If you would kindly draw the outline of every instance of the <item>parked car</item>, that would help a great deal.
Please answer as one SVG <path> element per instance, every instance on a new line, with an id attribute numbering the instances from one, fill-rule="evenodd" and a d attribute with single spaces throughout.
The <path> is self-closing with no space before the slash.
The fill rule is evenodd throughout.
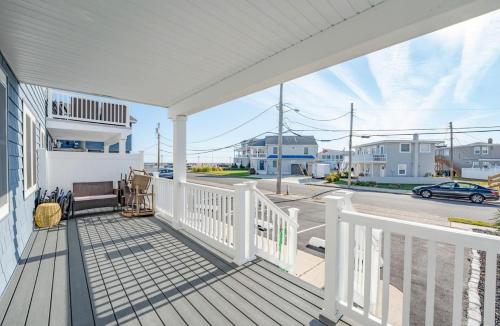
<path id="1" fill-rule="evenodd" d="M 171 179 L 173 179 L 173 169 L 169 168 L 163 168 L 165 169 L 160 169 L 159 177 Z"/>
<path id="2" fill-rule="evenodd" d="M 446 182 L 440 184 L 414 187 L 412 190 L 413 193 L 424 198 L 438 197 L 442 197 L 462 199 L 469 199 L 471 202 L 480 204 L 486 200 L 499 200 L 499 193 L 497 190 L 466 182 Z"/>

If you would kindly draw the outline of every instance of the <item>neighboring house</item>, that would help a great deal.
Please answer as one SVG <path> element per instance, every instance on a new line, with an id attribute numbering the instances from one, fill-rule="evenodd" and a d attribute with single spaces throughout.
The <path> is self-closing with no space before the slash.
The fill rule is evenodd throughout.
<path id="1" fill-rule="evenodd" d="M 453 163 L 456 173 L 461 173 L 463 168 L 491 169 L 495 170 L 500 168 L 500 144 L 493 143 L 493 139 L 489 138 L 487 142 L 477 142 L 465 145 L 453 146 Z M 435 152 L 436 168 L 438 172 L 449 172 L 451 164 L 450 148 L 448 147 L 437 148 Z"/>
<path id="2" fill-rule="evenodd" d="M 132 125 L 138 121 L 131 116 L 127 103 L 117 100 L 105 99 L 97 97 L 68 93 L 56 90 L 49 90 L 49 102 L 52 107 L 48 110 L 47 127 L 54 145 L 54 150 L 86 151 L 91 152 L 130 153 L 132 149 Z"/>
<path id="3" fill-rule="evenodd" d="M 258 174 L 268 174 L 273 175 L 277 173 L 278 143 L 278 136 L 268 136 L 262 139 L 258 139 L 242 142 L 240 148 L 237 149 L 235 155 L 235 163 L 240 165 L 253 167 Z M 283 136 L 282 161 L 282 174 L 287 175 L 304 175 L 308 162 L 313 162 L 316 158 L 316 154 L 318 150 L 318 146 L 314 136 Z"/>
<path id="4" fill-rule="evenodd" d="M 334 170 L 338 170 L 341 168 L 344 157 L 348 157 L 348 151 L 340 150 L 327 149 L 323 149 L 322 151 L 318 153 L 317 159 L 322 162 L 324 163 L 328 163 L 329 164 L 331 169 Z"/>
<path id="5" fill-rule="evenodd" d="M 429 140 L 419 140 L 418 135 L 414 135 L 413 140 L 385 140 L 354 146 L 354 152 L 352 156 L 353 173 L 364 180 L 383 181 L 389 181 L 404 178 L 418 178 L 431 177 L 434 171 L 434 152 L 436 144 L 441 143 L 441 141 Z"/>

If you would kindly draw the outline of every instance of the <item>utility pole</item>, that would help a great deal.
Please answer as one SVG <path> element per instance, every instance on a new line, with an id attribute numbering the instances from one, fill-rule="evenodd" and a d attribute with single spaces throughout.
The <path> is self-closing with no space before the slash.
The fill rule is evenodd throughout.
<path id="1" fill-rule="evenodd" d="M 350 123 L 349 142 L 349 151 L 348 156 L 349 154 L 348 171 L 348 185 L 350 188 L 352 181 L 352 143 L 353 123 L 353 113 L 354 107 L 353 103 L 351 103 L 350 114 Z"/>
<path id="2" fill-rule="evenodd" d="M 453 123 L 451 122 L 449 122 L 450 134 L 450 165 L 451 163 L 450 172 L 450 176 L 453 181 L 454 178 L 454 159 L 453 152 L 454 148 L 453 143 Z"/>
<path id="3" fill-rule="evenodd" d="M 160 123 L 158 123 L 157 126 L 156 130 L 157 138 L 157 170 L 159 173 L 160 169 Z"/>
<path id="4" fill-rule="evenodd" d="M 276 194 L 281 194 L 282 171 L 282 146 L 283 138 L 282 140 L 283 134 L 282 136 L 283 130 L 283 85 L 281 82 L 280 87 L 279 110 L 279 119 L 278 142 L 278 146 L 277 169 L 277 177 L 276 190 Z"/>

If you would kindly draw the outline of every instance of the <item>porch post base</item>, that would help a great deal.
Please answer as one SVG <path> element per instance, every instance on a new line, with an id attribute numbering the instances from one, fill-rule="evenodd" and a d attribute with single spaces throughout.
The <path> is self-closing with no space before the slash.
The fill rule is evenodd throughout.
<path id="1" fill-rule="evenodd" d="M 240 266 L 245 264 L 256 259 L 256 256 L 252 256 L 254 257 L 244 258 L 234 258 L 232 262 Z"/>
<path id="2" fill-rule="evenodd" d="M 337 325 L 340 320 L 341 320 L 342 316 L 343 316 L 341 312 L 337 311 L 334 315 L 329 314 L 324 311 L 319 315 L 319 320 L 329 326 Z"/>

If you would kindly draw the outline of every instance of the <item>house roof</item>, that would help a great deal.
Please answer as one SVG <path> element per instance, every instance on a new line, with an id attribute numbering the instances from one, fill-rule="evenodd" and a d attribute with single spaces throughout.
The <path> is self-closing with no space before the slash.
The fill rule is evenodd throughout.
<path id="1" fill-rule="evenodd" d="M 317 143 L 314 136 L 283 136 L 283 137 L 282 141 L 283 145 L 317 145 Z M 267 136 L 266 135 L 265 140 L 266 145 L 273 145 L 278 144 L 278 136 Z"/>
<path id="2" fill-rule="evenodd" d="M 478 146 L 500 146 L 500 143 L 496 143 L 480 142 L 473 142 L 475 143 L 471 143 L 463 145 L 455 145 L 452 147 L 457 148 L 462 148 Z M 444 146 L 446 147 L 440 147 L 443 148 L 449 148 L 449 146 Z"/>
<path id="3" fill-rule="evenodd" d="M 363 147 L 389 143 L 410 143 L 415 142 L 411 139 L 388 139 L 384 140 L 366 143 L 353 146 L 353 148 Z M 444 141 L 440 140 L 418 139 L 419 143 L 431 143 L 435 144 L 442 143 Z"/>
<path id="4" fill-rule="evenodd" d="M 22 1 L 0 1 L 0 50 L 21 82 L 84 93 L 109 96 L 120 99 L 168 107 L 170 115 L 194 113 L 336 64 L 439 29 L 500 8 L 500 2 L 488 0 L 462 1 L 448 0 L 392 1 L 384 0 L 356 1 L 352 0 L 310 1 L 230 1 L 99 1 L 26 0 Z"/>

